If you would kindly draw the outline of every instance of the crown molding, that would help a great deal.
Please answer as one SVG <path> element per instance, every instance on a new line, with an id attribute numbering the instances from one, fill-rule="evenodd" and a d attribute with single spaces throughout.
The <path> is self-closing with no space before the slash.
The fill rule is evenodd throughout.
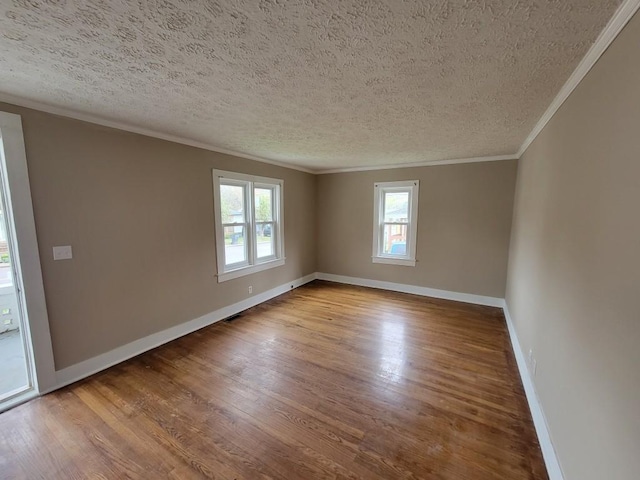
<path id="1" fill-rule="evenodd" d="M 323 174 L 342 173 L 366 171 L 380 170 L 421 167 L 458 164 L 513 160 L 517 160 L 518 156 L 514 153 L 509 155 L 504 155 L 466 158 L 439 160 L 409 163 L 393 164 L 387 164 L 375 166 L 350 167 L 331 169 L 317 170 L 315 174 Z"/>
<path id="2" fill-rule="evenodd" d="M 521 146 L 516 157 L 520 158 L 535 139 L 570 95 L 580 83 L 603 54 L 634 15 L 640 7 L 640 0 L 625 0 L 619 7 L 571 75 Z"/>
<path id="3" fill-rule="evenodd" d="M 112 120 L 66 108 L 51 105 L 0 92 L 0 102 L 2 102 L 91 123 L 207 150 L 313 174 L 326 174 L 419 167 L 497 161 L 519 159 L 583 79 L 637 11 L 640 7 L 640 0 L 624 0 L 591 47 L 556 96 L 523 143 L 517 153 L 509 155 L 487 156 L 408 163 L 326 169 L 311 169 L 290 163 L 272 160 L 261 157 L 221 148 L 214 145 L 175 135 L 160 132 Z"/>
<path id="4" fill-rule="evenodd" d="M 18 106 L 103 126 L 172 142 L 247 159 L 313 174 L 336 173 L 375 170 L 417 167 L 505 160 L 517 159 L 516 155 L 507 155 L 456 159 L 410 163 L 342 168 L 322 170 L 306 168 L 298 165 L 272 160 L 257 156 L 220 148 L 214 145 L 183 137 L 136 126 L 118 121 L 111 120 L 95 115 L 27 99 L 2 92 L 0 92 L 0 102 Z"/>
<path id="5" fill-rule="evenodd" d="M 136 126 L 119 121 L 109 120 L 96 115 L 89 114 L 66 108 L 55 106 L 41 102 L 30 100 L 17 96 L 0 92 L 0 102 L 14 105 L 56 115 L 129 132 L 189 146 L 219 153 L 238 157 L 313 174 L 318 172 L 298 165 L 268 159 L 261 157 L 221 148 L 214 145 L 183 137 Z"/>

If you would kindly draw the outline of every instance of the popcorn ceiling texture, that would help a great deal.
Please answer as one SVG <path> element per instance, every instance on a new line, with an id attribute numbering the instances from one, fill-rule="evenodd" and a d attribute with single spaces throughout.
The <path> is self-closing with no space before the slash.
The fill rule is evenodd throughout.
<path id="1" fill-rule="evenodd" d="M 320 169 L 514 154 L 619 5 L 620 0 L 404 0 L 290 0 L 182 1 L 176 0 L 0 0 L 0 90 L 5 93 L 191 139 L 238 152 Z"/>

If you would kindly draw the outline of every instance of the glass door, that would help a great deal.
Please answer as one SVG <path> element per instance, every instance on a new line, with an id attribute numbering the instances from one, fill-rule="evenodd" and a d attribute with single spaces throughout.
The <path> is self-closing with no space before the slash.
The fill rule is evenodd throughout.
<path id="1" fill-rule="evenodd" d="M 55 366 L 45 298 L 38 244 L 36 233 L 21 116 L 0 110 L 0 412 L 36 397 L 37 395 L 54 389 L 59 385 Z"/>
<path id="2" fill-rule="evenodd" d="M 11 230 L 8 226 L 10 215 L 6 214 L 6 200 L 3 182 L 0 181 L 0 402 L 10 399 L 32 388 L 33 385 L 26 338 L 19 294 L 19 283 L 17 279 L 17 271 L 14 266 Z"/>

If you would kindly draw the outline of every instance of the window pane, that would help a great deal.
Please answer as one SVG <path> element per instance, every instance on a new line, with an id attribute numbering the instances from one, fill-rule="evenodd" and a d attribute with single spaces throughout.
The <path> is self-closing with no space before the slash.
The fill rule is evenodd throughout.
<path id="1" fill-rule="evenodd" d="M 257 259 L 273 256 L 275 254 L 274 237 L 274 231 L 275 223 L 260 223 L 256 225 L 257 253 Z"/>
<path id="2" fill-rule="evenodd" d="M 221 205 L 222 223 L 245 223 L 244 192 L 244 187 L 235 185 L 220 185 L 220 199 Z"/>
<path id="3" fill-rule="evenodd" d="M 225 257 L 225 265 L 229 265 L 247 261 L 247 256 L 245 236 L 245 226 L 226 226 L 224 229 Z"/>
<path id="4" fill-rule="evenodd" d="M 385 192 L 384 197 L 384 222 L 408 222 L 408 214 L 409 192 Z"/>
<path id="5" fill-rule="evenodd" d="M 383 253 L 393 255 L 406 255 L 407 225 L 384 225 L 383 240 Z"/>
<path id="6" fill-rule="evenodd" d="M 273 202 L 273 190 L 265 188 L 254 188 L 255 208 L 255 216 L 256 222 L 265 222 L 273 220 L 273 214 L 272 210 Z"/>

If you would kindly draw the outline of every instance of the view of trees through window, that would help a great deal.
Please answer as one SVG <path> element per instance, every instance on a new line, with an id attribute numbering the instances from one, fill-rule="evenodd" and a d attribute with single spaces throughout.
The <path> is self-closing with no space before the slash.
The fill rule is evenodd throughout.
<path id="1" fill-rule="evenodd" d="M 258 259 L 273 256 L 275 252 L 275 248 L 273 235 L 275 228 L 273 212 L 274 206 L 274 189 L 267 187 L 255 187 L 253 191 L 255 203 L 253 211 L 245 206 L 246 185 L 220 184 L 220 192 L 221 214 L 224 231 L 225 253 L 225 265 L 231 265 L 247 261 L 249 253 L 247 249 L 247 230 L 252 219 L 256 229 L 255 244 L 255 255 Z"/>
<path id="2" fill-rule="evenodd" d="M 256 254 L 258 258 L 268 257 L 275 254 L 274 247 L 274 241 L 273 234 L 275 229 L 275 225 L 273 221 L 273 198 L 274 190 L 271 188 L 258 188 L 254 188 L 255 212 L 255 220 L 257 247 Z"/>
<path id="3" fill-rule="evenodd" d="M 244 187 L 231 185 L 221 185 L 220 190 L 221 201 L 222 223 L 236 223 L 237 221 L 244 222 Z M 243 220 L 238 220 L 239 217 Z"/>

